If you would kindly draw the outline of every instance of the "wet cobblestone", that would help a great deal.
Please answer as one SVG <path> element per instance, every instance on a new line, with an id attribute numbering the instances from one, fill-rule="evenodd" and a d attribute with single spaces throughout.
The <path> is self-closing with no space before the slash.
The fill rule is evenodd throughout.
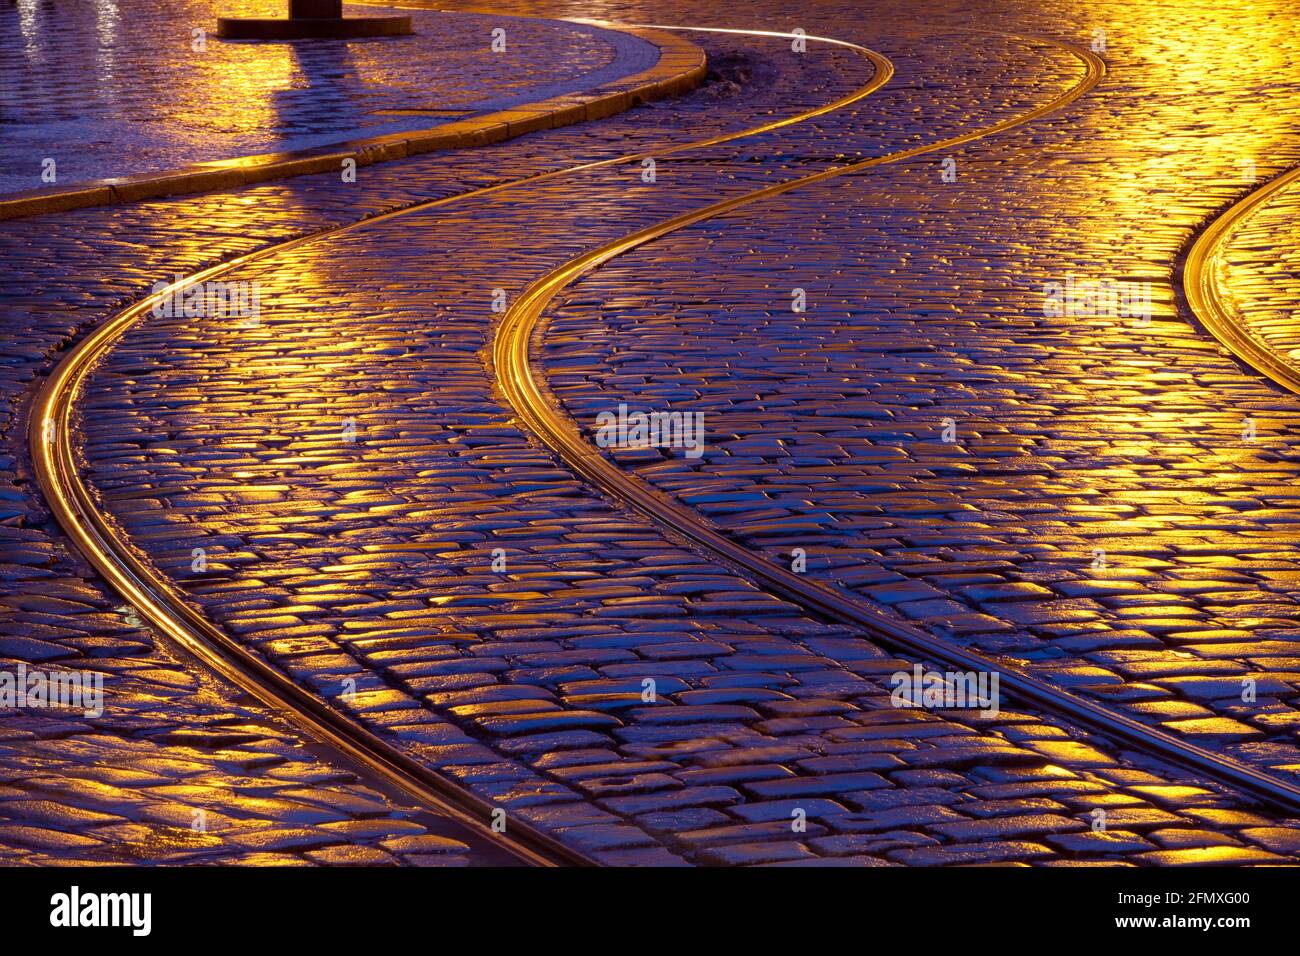
<path id="1" fill-rule="evenodd" d="M 704 412 L 710 445 L 698 462 L 660 451 L 619 451 L 614 458 L 751 545 L 786 563 L 793 547 L 806 549 L 809 573 L 844 585 L 900 617 L 987 652 L 1024 661 L 1038 674 L 1199 742 L 1294 778 L 1300 678 L 1293 649 L 1296 569 L 1292 560 L 1292 403 L 1254 375 L 1244 373 L 1175 310 L 1171 263 L 1197 224 L 1240 189 L 1239 157 L 1259 153 L 1281 167 L 1296 161 L 1295 150 L 1273 144 L 1300 119 L 1291 105 L 1214 117 L 1216 134 L 1240 136 L 1238 155 L 1217 153 L 1204 138 L 1205 110 L 1182 126 L 1149 105 L 1179 96 L 1178 57 L 1170 55 L 1141 82 L 1113 83 L 1031 128 L 964 148 L 955 182 L 944 183 L 926 158 L 741 209 L 628 254 L 576 285 L 551 325 L 544 361 L 554 390 L 593 434 L 597 414 L 619 406 Z M 1151 284 L 1152 321 L 1116 315 L 1044 315 L 1046 285 L 1075 276 Z M 1154 221 L 1129 171 L 1133 157 L 1155 154 L 1169 177 L 1206 184 Z M 1107 53 L 1113 77 L 1133 75 L 1137 66 L 1116 24 Z M 1231 68 L 1259 83 L 1277 69 L 1278 47 Z M 1078 128 L 1100 109 L 1123 119 L 1080 139 Z M 807 288 L 808 311 L 790 312 L 792 287 Z M 1157 144 L 1185 141 L 1176 164 Z M 1115 176 L 1113 192 L 1098 198 L 1095 179 Z M 799 244 L 790 244 L 788 222 L 801 220 Z"/>
<path id="2" fill-rule="evenodd" d="M 885 676 L 907 666 L 851 632 L 810 619 L 593 497 L 512 425 L 480 357 L 491 333 L 491 289 L 519 290 L 530 278 L 594 243 L 792 167 L 777 138 L 719 154 L 765 156 L 751 171 L 718 161 L 674 164 L 674 190 L 628 184 L 625 171 L 583 177 L 584 206 L 573 208 L 571 183 L 550 183 L 476 199 L 472 211 L 424 213 L 328 238 L 249 266 L 238 275 L 263 285 L 263 326 L 241 331 L 200 321 L 148 321 L 116 349 L 84 398 L 84 437 L 92 481 L 133 540 L 219 621 L 284 670 L 481 793 L 608 862 L 781 863 L 840 856 L 867 863 L 1043 862 L 1080 856 L 1135 860 L 1163 849 L 1140 835 L 1156 828 L 1198 830 L 1203 806 L 1254 819 L 1239 802 L 1113 750 L 1076 729 L 1028 713 L 934 715 L 890 706 Z M 962 124 L 990 122 L 1042 98 L 1042 88 L 976 93 L 1003 64 L 1004 41 L 991 41 L 965 61 L 911 41 L 895 60 L 916 71 L 908 94 L 877 100 L 819 128 L 867 152 L 943 132 L 945 117 L 909 117 L 941 88 L 975 95 Z M 1037 75 L 1070 81 L 1068 57 L 1020 45 L 1015 55 L 1044 63 Z M 1051 843 L 1086 830 L 1097 807 L 1111 807 L 1110 841 Z M 1232 833 L 1226 839 L 1244 863 L 1267 858 L 1256 842 Z M 192 574 L 192 548 L 206 549 L 207 571 Z M 419 280 L 431 255 L 440 259 L 436 283 Z M 504 548 L 506 570 L 492 571 L 493 547 Z M 464 215 L 474 216 L 472 243 L 462 233 Z M 356 442 L 342 438 L 346 420 L 355 420 Z M 359 694 L 343 697 L 344 678 L 356 680 Z M 797 809 L 808 815 L 802 831 L 790 825 Z M 642 698 L 647 677 L 655 681 L 653 703 Z M 1190 848 L 1188 859 L 1222 850 Z"/>
<path id="3" fill-rule="evenodd" d="M 78 329 L 148 291 L 154 281 L 307 232 L 414 202 L 569 163 L 575 143 L 615 156 L 639 141 L 650 146 L 679 135 L 655 109 L 640 109 L 621 126 L 551 132 L 552 148 L 539 152 L 535 142 L 368 168 L 353 189 L 341 190 L 335 177 L 320 176 L 222 194 L 6 222 L 0 236 L 10 281 L 2 300 L 7 343 L 0 374 L 4 398 L 4 470 L 0 493 L 6 613 L 1 624 L 6 671 L 24 663 L 49 660 L 79 661 L 84 648 L 93 648 L 104 666 L 148 674 L 154 680 L 188 688 L 193 682 L 149 633 L 127 625 L 110 597 L 68 553 L 33 490 L 21 428 L 23 410 L 37 376 Z M 281 864 L 374 857 L 384 847 L 396 859 L 421 865 L 499 861 L 499 854 L 478 848 L 468 855 L 443 824 L 423 820 L 428 836 L 402 837 L 396 850 L 383 838 L 366 834 L 340 843 L 336 833 L 317 850 L 300 848 L 291 836 L 281 845 L 251 849 L 202 843 L 198 856 L 177 850 L 175 858 Z M 109 684 L 109 710 L 96 726 L 95 746 L 106 761 L 115 745 L 125 765 L 140 751 L 136 740 L 161 734 L 200 733 L 208 723 L 261 723 L 264 733 L 287 734 L 265 726 L 266 716 L 242 707 L 231 711 L 230 690 L 212 687 L 201 703 L 182 693 L 155 704 L 147 722 L 120 711 L 132 698 L 125 687 Z M 14 789 L 10 797 L 70 802 L 86 763 L 47 755 L 45 741 L 86 730 L 31 715 L 7 714 L 0 725 L 11 729 L 13 742 L 0 767 L 40 766 L 40 778 L 27 789 Z M 75 846 L 34 851 L 30 839 L 57 840 L 45 826 L 39 833 L 4 840 L 6 860 L 29 861 L 167 858 L 165 842 L 143 836 L 139 829 Z M 209 813 L 276 826 L 276 815 L 239 809 L 247 802 L 230 777 L 214 766 L 205 777 L 202 805 Z M 762 78 L 749 86 L 767 85 L 774 110 L 797 88 L 816 103 L 834 86 L 834 74 L 817 65 L 794 75 Z M 694 130 L 743 126 L 751 117 L 723 107 L 740 101 L 724 79 L 695 110 Z M 302 771 L 301 789 L 326 780 L 331 804 L 347 806 L 351 774 L 327 767 Z M 119 786 L 135 805 L 155 802 L 143 783 L 128 779 Z M 96 630 L 84 616 L 57 602 L 73 596 L 107 623 Z M 279 771 L 251 767 L 246 774 L 265 790 L 275 786 L 264 777 Z M 98 803 L 87 797 L 89 808 L 115 813 L 112 793 Z M 15 826 L 27 826 L 20 802 L 7 817 Z M 746 68 L 743 51 L 727 73 Z M 437 741 L 440 732 L 429 727 L 424 736 Z"/>
<path id="4" fill-rule="evenodd" d="M 658 185 L 619 169 L 522 188 L 324 239 L 238 272 L 263 283 L 263 326 L 253 331 L 191 320 L 150 320 L 115 350 L 83 399 L 83 439 L 92 481 L 131 539 L 217 620 L 287 673 L 474 789 L 608 863 L 858 864 L 1275 862 L 1294 854 L 1293 824 L 1035 713 L 928 712 L 890 707 L 887 675 L 908 666 L 850 631 L 811 619 L 592 496 L 513 425 L 484 365 L 494 287 L 510 293 L 582 249 L 731 191 L 989 123 L 1059 91 L 1076 68 L 1058 51 L 1000 39 L 858 37 L 894 58 L 900 82 L 840 117 L 662 164 Z M 1224 361 L 1164 306 L 1146 345 L 1099 334 L 1109 323 L 1030 323 L 1043 277 L 1113 258 L 1116 249 L 1075 234 L 1082 213 L 1028 202 L 1085 193 L 1089 162 L 1026 163 L 1026 153 L 1076 141 L 1087 114 L 1068 112 L 1007 139 L 964 148 L 957 183 L 938 188 L 934 161 L 871 173 L 781 200 L 782 222 L 748 212 L 665 241 L 608 267 L 575 290 L 553 327 L 545 367 L 577 415 L 624 400 L 707 401 L 711 447 L 683 492 L 679 460 L 640 468 L 762 548 L 809 541 L 812 573 L 831 574 L 825 555 L 847 550 L 835 574 L 906 616 L 1059 670 L 1061 680 L 1151 705 L 1171 723 L 1225 718 L 1225 688 L 1265 640 L 1285 642 L 1283 525 L 1272 540 L 1229 524 L 1243 513 L 1198 434 L 1227 420 L 1228 400 L 1276 409 L 1277 398 Z M 765 78 L 753 41 L 715 40 L 761 87 L 739 103 L 723 83 L 593 129 L 556 131 L 484 152 L 373 167 L 351 195 L 322 178 L 231 194 L 61 217 L 56 235 L 34 222 L 0 231 L 29 286 L 6 303 L 5 321 L 30 332 L 31 349 L 8 368 L 15 399 L 61 337 L 161 276 L 328 223 L 551 164 L 581 148 L 583 158 L 750 123 L 765 109 L 821 102 L 866 80 L 851 56 L 813 53 Z M 314 811 L 280 791 L 277 826 L 241 839 L 245 862 L 268 852 L 333 863 L 432 846 L 394 824 L 341 819 L 341 795 Z M 1164 230 L 1099 232 L 1154 270 L 1199 208 L 1191 201 Z M 1240 488 L 1269 515 L 1285 510 L 1285 460 L 1255 466 L 1235 448 Z M 1005 239 L 1015 281 L 972 252 L 970 229 L 987 245 L 993 220 L 1048 237 L 1031 248 Z M 1106 535 L 1109 575 L 1078 574 L 1075 526 Z M 783 271 L 811 289 L 795 335 L 761 336 L 790 302 Z M 877 411 L 804 423 L 802 410 L 868 406 L 844 380 L 871 384 Z M 1151 90 L 1118 88 L 1105 103 L 1122 116 L 1153 114 Z M 973 440 L 954 449 L 935 439 L 934 412 L 951 409 Z M 42 522 L 20 478 L 9 523 L 28 535 Z M 1061 14 L 1085 36 L 1087 20 L 1067 6 L 1006 20 L 1030 30 Z M 1261 672 L 1284 717 L 1293 684 L 1283 663 Z M 25 828 L 65 811 L 19 793 Z M 1101 414 L 1136 417 L 1115 440 L 1096 435 Z M 844 10 L 828 3 L 807 25 L 832 33 Z M 980 291 L 978 324 L 954 305 L 956 291 Z M 1288 739 L 1275 731 L 1254 751 L 1276 764 Z M 1199 522 L 1213 541 L 1159 543 Z M 1124 184 L 1094 215 L 1112 217 L 1133 195 Z M 115 824 L 103 801 L 84 822 L 91 833 Z M 1179 427 L 1193 434 L 1162 449 L 1151 447 Z M 31 574 L 18 592 L 52 599 Z M 207 549 L 207 570 L 193 572 L 192 548 Z M 1049 415 L 1056 445 L 1034 440 Z M 1068 466 L 1088 459 L 1085 490 Z M 734 434 L 716 451 L 718 419 Z M 194 220 L 216 225 L 196 242 Z M 2 845 L 33 838 L 18 827 Z"/>
<path id="5" fill-rule="evenodd" d="M 1297 213 L 1300 208 L 1300 187 L 1293 182 L 1268 199 L 1234 227 L 1223 242 L 1223 263 L 1218 286 L 1226 305 L 1233 313 L 1240 327 L 1292 370 L 1300 370 L 1300 312 L 1296 309 L 1300 298 L 1300 236 L 1297 232 Z"/>
<path id="6" fill-rule="evenodd" d="M 0 178 L 0 194 L 45 187 L 43 160 L 53 158 L 60 187 L 96 179 L 175 169 L 192 163 L 328 145 L 355 138 L 431 128 L 448 122 L 599 86 L 652 66 L 658 53 L 645 40 L 584 25 L 486 14 L 409 11 L 416 35 L 398 40 L 259 43 L 223 41 L 215 36 L 217 12 L 208 0 L 161 0 L 142 15 L 129 4 L 104 3 L 67 8 L 13 3 L 0 10 L 0 91 L 4 94 L 0 145 L 9 161 Z M 284 16 L 284 2 L 244 0 L 220 4 L 220 16 Z M 505 51 L 492 53 L 493 29 L 505 30 Z M 378 12 L 372 7 L 348 6 L 349 16 Z"/>

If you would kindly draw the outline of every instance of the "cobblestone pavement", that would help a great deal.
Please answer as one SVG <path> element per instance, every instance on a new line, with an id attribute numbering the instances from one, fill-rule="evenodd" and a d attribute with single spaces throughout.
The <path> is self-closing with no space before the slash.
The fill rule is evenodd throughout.
<path id="1" fill-rule="evenodd" d="M 416 35 L 398 40 L 267 43 L 228 42 L 207 34 L 196 50 L 192 30 L 215 31 L 217 12 L 210 0 L 164 0 L 149 4 L 147 14 L 129 2 L 54 6 L 25 1 L 0 5 L 0 149 L 8 159 L 0 176 L 0 194 L 43 187 L 44 159 L 54 159 L 61 187 L 99 178 L 169 170 L 196 162 L 332 144 L 351 138 L 430 128 L 457 119 L 592 88 L 652 66 L 657 55 L 652 45 L 636 37 L 573 23 L 464 13 L 411 12 Z M 219 5 L 221 16 L 283 15 L 284 0 L 243 0 Z M 489 53 L 496 28 L 505 30 L 505 51 Z M 370 7 L 349 7 L 348 13 L 376 12 Z"/>
<path id="2" fill-rule="evenodd" d="M 587 248 L 706 201 L 833 163 L 988 125 L 1049 98 L 1078 78 L 1078 63 L 1058 50 L 999 36 L 853 34 L 890 55 L 899 81 L 858 107 L 799 128 L 660 163 L 655 183 L 622 166 L 539 183 L 341 233 L 251 264 L 224 278 L 261 283 L 262 323 L 253 329 L 194 319 L 152 319 L 130 333 L 86 392 L 83 438 L 91 479 L 131 539 L 213 617 L 287 673 L 476 790 L 606 862 L 950 863 L 1004 861 L 1275 862 L 1295 855 L 1297 830 L 1230 795 L 1110 747 L 1044 714 L 901 711 L 890 706 L 886 675 L 908 666 L 850 631 L 810 619 L 594 497 L 513 426 L 482 359 L 491 337 L 493 289 L 514 295 L 532 278 Z M 813 48 L 792 67 L 786 42 L 710 38 L 712 59 L 733 69 L 742 104 L 725 83 L 592 130 L 556 131 L 492 151 L 484 161 L 580 148 L 584 157 L 669 129 L 743 126 L 770 101 L 790 110 L 808 93 L 803 70 L 822 76 L 813 105 L 864 82 L 857 60 Z M 956 225 L 872 208 L 890 201 L 872 173 L 804 205 L 792 194 L 782 251 L 840 266 L 839 279 L 876 261 L 876 283 L 888 283 L 923 251 L 910 235 Z M 621 294 L 574 299 L 597 334 L 600 310 L 651 322 L 702 269 L 658 245 L 653 279 L 631 273 Z M 755 238 L 708 268 L 735 295 L 789 289 L 749 270 L 767 234 L 751 223 Z M 411 188 L 435 163 L 379 167 L 363 189 Z M 547 360 L 564 375 L 602 376 L 606 367 L 570 350 Z M 843 35 L 844 11 L 828 4 L 808 30 Z M 826 219 L 831 207 L 855 221 L 859 234 L 840 235 Z M 990 386 L 986 402 L 1010 392 L 966 370 L 961 382 Z M 594 379 L 614 401 L 624 384 Z M 193 548 L 205 549 L 206 570 L 194 571 Z M 700 229 L 718 243 L 732 238 L 711 225 Z M 350 699 L 340 693 L 350 677 L 363 692 Z M 968 208 L 996 199 L 971 191 Z M 1021 134 L 1040 150 L 1039 126 Z M 190 203 L 167 205 L 189 220 Z"/>
<path id="3" fill-rule="evenodd" d="M 153 636 L 108 611 L 118 605 L 68 552 L 33 489 L 21 425 L 35 380 L 79 330 L 147 292 L 154 281 L 302 234 L 410 203 L 570 164 L 575 156 L 594 158 L 751 125 L 752 110 L 795 111 L 833 99 L 870 78 L 858 58 L 834 52 L 801 61 L 794 73 L 765 69 L 745 49 L 717 47 L 719 75 L 712 86 L 672 115 L 657 107 L 639 109 L 624 122 L 549 132 L 543 150 L 536 140 L 370 168 L 346 191 L 331 177 L 307 177 L 238 192 L 11 221 L 0 230 L 0 247 L 10 280 L 0 300 L 6 343 L 0 368 L 2 463 L 0 490 L 0 532 L 5 538 L 1 670 L 57 659 L 59 667 L 87 668 L 93 651 L 104 667 L 150 675 L 156 685 L 185 687 L 192 683 Z M 91 767 L 74 722 L 6 713 L 3 735 L 16 741 L 0 761 L 8 786 L 31 776 L 32 759 L 46 760 L 35 797 L 72 807 L 57 830 L 72 834 L 65 840 L 19 801 L 6 814 L 15 825 L 35 828 L 6 838 L 7 859 L 41 861 L 58 850 L 64 859 L 167 857 L 160 848 L 150 857 L 136 831 L 128 840 L 126 829 L 97 831 L 94 852 L 73 845 L 81 831 L 66 821 L 79 805 L 88 812 L 85 827 L 100 827 L 124 804 L 152 803 L 149 779 Z M 204 735 L 239 721 L 243 732 L 258 722 L 269 745 L 288 733 L 254 708 L 235 705 L 230 689 L 206 681 L 207 695 L 153 693 L 149 721 L 134 718 L 130 686 L 115 678 L 106 681 L 107 713 L 96 723 L 96 746 L 130 755 L 144 748 L 146 737 Z M 288 801 L 246 809 L 250 793 L 283 785 L 270 761 L 250 765 L 237 780 L 226 759 L 207 781 L 214 785 L 190 798 L 191 811 L 202 808 L 213 821 L 250 816 L 290 831 L 296 822 Z M 425 820 L 430 839 L 396 843 L 416 862 L 496 862 L 493 852 L 453 853 L 446 825 Z M 208 849 L 204 859 L 232 859 L 294 862 L 314 846 L 293 833 L 259 857 L 238 848 Z M 351 836 L 351 851 L 364 860 L 386 836 Z M 84 775 L 110 777 L 125 796 L 118 793 L 78 783 Z M 68 738 L 66 760 L 52 757 L 61 738 Z M 347 779 L 337 768 L 324 767 L 321 775 Z M 336 811 L 349 803 L 347 793 L 334 798 Z M 675 127 L 684 114 L 686 132 Z"/>
<path id="4" fill-rule="evenodd" d="M 1205 85 L 1187 85 L 1190 52 L 1126 42 L 1141 28 L 1108 15 L 1111 82 L 1082 102 L 1010 136 L 974 143 L 958 157 L 956 182 L 944 183 L 935 162 L 922 159 L 746 208 L 624 256 L 577 285 L 552 324 L 544 361 L 556 392 L 589 428 L 616 406 L 704 412 L 710 445 L 698 461 L 655 450 L 613 450 L 614 458 L 751 544 L 787 562 L 793 547 L 807 550 L 808 570 L 953 640 L 1026 662 L 1034 672 L 1182 735 L 1294 779 L 1300 770 L 1296 615 L 1294 400 L 1238 366 L 1174 309 L 1172 264 L 1195 227 L 1242 189 L 1241 158 L 1268 156 L 1273 170 L 1295 164 L 1297 151 L 1283 136 L 1300 121 L 1294 101 L 1185 112 L 1182 123 L 1158 104 L 1202 95 Z M 1151 285 L 1152 320 L 1083 308 L 1045 316 L 1048 284 L 1071 279 Z M 1198 65 L 1198 74 L 1214 90 L 1268 88 L 1292 49 L 1280 39 L 1230 63 Z M 807 288 L 808 311 L 791 313 L 793 287 Z"/>
<path id="5" fill-rule="evenodd" d="M 508 864 L 510 859 L 451 821 L 435 818 L 375 789 L 303 745 L 293 732 L 203 686 L 181 666 L 149 651 L 148 643 L 104 636 L 115 628 L 101 594 L 74 580 L 50 578 L 44 591 L 65 596 L 47 598 L 43 615 L 67 629 L 70 619 L 88 632 L 80 641 L 5 639 L 0 665 L 8 669 L 30 658 L 40 643 L 38 663 L 27 666 L 51 671 L 71 667 L 103 674 L 107 706 L 101 717 L 39 715 L 0 710 L 0 865 L 178 863 L 261 865 L 429 865 Z"/>
<path id="6" fill-rule="evenodd" d="M 401 800 L 371 793 L 351 772 L 318 757 L 293 732 L 221 683 L 195 675 L 152 635 L 136 626 L 68 548 L 34 490 L 21 421 L 38 378 L 81 329 L 148 291 L 153 282 L 307 232 L 422 200 L 536 172 L 568 161 L 570 147 L 561 142 L 543 156 L 531 144 L 511 151 L 497 150 L 491 167 L 467 153 L 369 170 L 352 191 L 341 191 L 330 177 L 311 177 L 244 191 L 8 222 L 0 232 L 0 251 L 8 281 L 0 297 L 0 398 L 0 671 L 13 674 L 21 667 L 104 672 L 106 713 L 90 722 L 37 711 L 0 711 L 1 773 L 4 860 L 29 862 L 150 859 L 293 863 L 314 860 L 402 861 L 423 864 L 501 863 L 502 855 L 445 821 L 412 816 Z M 642 128 L 610 133 L 589 129 L 593 149 L 612 152 L 619 137 L 659 143 L 672 133 L 654 125 L 655 110 L 644 109 Z M 245 846 L 223 834 L 245 828 L 269 831 Z M 797 78 L 817 97 L 824 79 L 811 69 Z M 193 836 L 196 810 L 204 810 L 205 836 Z M 300 808 L 305 799 L 329 806 L 327 813 Z M 159 832 L 149 839 L 140 827 L 156 819 Z"/>
<path id="7" fill-rule="evenodd" d="M 1224 301 L 1242 328 L 1291 369 L 1300 372 L 1300 234 L 1296 225 L 1300 220 L 1300 187 L 1292 181 L 1237 223 L 1223 241 L 1224 259 L 1220 286 Z"/>

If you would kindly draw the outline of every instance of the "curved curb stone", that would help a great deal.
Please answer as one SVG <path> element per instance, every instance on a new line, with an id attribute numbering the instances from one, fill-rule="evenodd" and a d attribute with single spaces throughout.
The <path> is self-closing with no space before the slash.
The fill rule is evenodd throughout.
<path id="1" fill-rule="evenodd" d="M 349 158 L 359 167 L 435 151 L 483 146 L 535 132 L 608 117 L 641 104 L 685 93 L 697 87 L 707 73 L 707 59 L 702 48 L 664 31 L 621 27 L 616 30 L 641 38 L 659 49 L 659 58 L 653 67 L 588 91 L 558 96 L 441 125 L 428 130 L 403 132 L 342 142 L 332 146 L 198 163 L 175 170 L 94 181 L 68 189 L 32 190 L 0 201 L 0 221 L 90 207 L 128 203 L 154 198 L 229 189 L 260 182 L 336 170 Z"/>

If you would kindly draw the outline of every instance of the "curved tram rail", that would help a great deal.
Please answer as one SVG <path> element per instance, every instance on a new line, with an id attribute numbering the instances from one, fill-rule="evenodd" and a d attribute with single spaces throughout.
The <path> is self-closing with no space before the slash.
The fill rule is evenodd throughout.
<path id="1" fill-rule="evenodd" d="M 653 150 L 558 169 L 435 200 L 426 201 L 363 220 L 322 230 L 241 256 L 185 277 L 121 312 L 91 332 L 53 371 L 36 396 L 29 423 L 29 442 L 37 480 L 57 521 L 75 546 L 118 593 L 155 628 L 208 667 L 286 717 L 312 737 L 337 750 L 351 765 L 402 791 L 427 808 L 463 824 L 525 864 L 537 866 L 591 866 L 596 862 L 520 820 L 509 820 L 501 833 L 490 827 L 495 806 L 426 766 L 305 690 L 221 630 L 196 609 L 158 571 L 133 552 L 99 510 L 77 467 L 71 438 L 73 408 L 79 389 L 99 359 L 161 300 L 255 261 L 325 237 L 377 222 L 568 174 L 716 145 L 812 119 L 866 98 L 893 76 L 893 64 L 881 54 L 860 45 L 825 37 L 807 36 L 808 40 L 849 48 L 873 64 L 871 80 L 853 92 L 820 107 L 743 130 Z M 686 27 L 659 28 L 788 38 L 793 34 Z"/>
<path id="2" fill-rule="evenodd" d="M 1216 218 L 1197 238 L 1188 252 L 1183 267 L 1183 288 L 1189 306 L 1201 324 L 1233 354 L 1252 368 L 1293 392 L 1300 393 L 1300 374 L 1240 326 L 1223 300 L 1219 284 L 1222 244 L 1232 229 L 1279 192 L 1300 180 L 1300 168 L 1295 168 L 1280 175 L 1249 193 Z"/>
<path id="3" fill-rule="evenodd" d="M 820 615 L 857 625 L 888 645 L 939 663 L 1000 672 L 1003 685 L 1018 699 L 1085 724 L 1108 737 L 1205 774 L 1288 810 L 1300 809 L 1300 789 L 1251 767 L 1186 743 L 1034 677 L 1013 666 L 953 645 L 885 616 L 838 589 L 806 579 L 727 539 L 697 514 L 613 466 L 583 438 L 575 422 L 556 406 L 530 368 L 529 343 L 543 325 L 543 309 L 564 287 L 613 257 L 674 231 L 753 202 L 838 176 L 952 147 L 1017 126 L 1067 105 L 1097 85 L 1105 75 L 1105 63 L 1090 52 L 1055 42 L 1085 63 L 1085 75 L 1077 85 L 1048 103 L 986 129 L 832 169 L 719 202 L 641 230 L 561 266 L 533 284 L 509 311 L 498 330 L 493 352 L 500 382 L 523 421 L 572 469 L 606 493 L 775 592 Z M 39 392 L 30 422 L 31 447 L 38 480 L 56 517 L 74 543 L 110 584 L 154 625 L 197 658 L 369 772 L 436 810 L 486 834 L 493 806 L 421 764 L 307 692 L 240 645 L 205 618 L 127 546 L 99 512 L 78 471 L 69 439 L 72 408 L 78 389 L 97 360 L 160 299 L 259 259 L 321 238 L 372 223 L 575 172 L 716 145 L 801 122 L 858 101 L 885 84 L 894 71 L 886 57 L 855 44 L 809 36 L 813 40 L 849 47 L 869 59 L 876 70 L 870 83 L 846 97 L 810 111 L 731 134 L 560 169 L 405 208 L 275 245 L 193 274 L 119 314 L 90 334 L 55 370 Z M 515 820 L 493 838 L 521 861 L 533 865 L 589 865 L 594 862 L 538 830 Z M 792 35 L 757 31 L 708 31 L 783 37 Z M 654 26 L 659 29 L 708 29 Z"/>
<path id="4" fill-rule="evenodd" d="M 836 177 L 943 149 L 1012 128 L 1073 101 L 1100 82 L 1105 72 L 1104 62 L 1090 52 L 1059 43 L 1086 63 L 1086 75 L 1078 85 L 1042 107 L 978 132 L 832 169 L 721 201 L 643 229 L 576 258 L 536 281 L 514 304 L 499 327 L 493 351 L 500 386 L 526 425 L 576 473 L 617 501 L 644 516 L 678 538 L 686 540 L 765 589 L 820 616 L 858 627 L 891 648 L 957 669 L 999 673 L 1001 686 L 1018 700 L 1086 726 L 1102 736 L 1217 780 L 1288 812 L 1300 811 L 1300 787 L 1232 758 L 1189 743 L 1037 677 L 1018 666 L 948 642 L 888 616 L 843 589 L 808 579 L 733 541 L 699 514 L 613 464 L 591 443 L 542 382 L 530 359 L 530 345 L 545 330 L 545 307 L 567 287 L 611 259 L 675 231 L 742 206 Z M 1213 241 L 1213 230 L 1202 239 L 1207 249 Z"/>
<path id="5" fill-rule="evenodd" d="M 122 597 L 158 630 L 211 669 L 294 722 L 309 735 L 339 751 L 350 763 L 409 794 L 420 804 L 493 839 L 510 854 L 528 865 L 590 865 L 591 861 L 520 821 L 508 821 L 505 832 L 493 833 L 489 824 L 494 806 L 434 772 L 308 692 L 240 645 L 189 605 L 164 579 L 123 544 L 96 506 L 79 473 L 70 440 L 73 403 L 81 383 L 105 350 L 131 325 L 150 310 L 157 298 L 153 296 L 114 317 L 87 337 L 58 365 L 37 396 L 30 423 L 29 440 L 37 479 L 58 522 L 81 553 Z M 174 292 L 228 270 L 251 256 L 197 273 L 159 294 Z"/>

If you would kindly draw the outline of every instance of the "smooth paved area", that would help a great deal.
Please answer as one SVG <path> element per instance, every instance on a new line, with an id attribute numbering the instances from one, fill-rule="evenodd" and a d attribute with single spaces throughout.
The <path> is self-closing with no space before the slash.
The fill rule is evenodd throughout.
<path id="1" fill-rule="evenodd" d="M 178 169 L 189 164 L 332 145 L 349 140 L 433 128 L 446 123 L 596 88 L 653 66 L 659 53 L 638 37 L 576 23 L 501 15 L 411 10 L 414 35 L 397 39 L 266 42 L 225 41 L 215 36 L 216 16 L 284 16 L 284 0 L 250 0 L 214 5 L 206 0 L 163 0 L 145 5 L 111 0 L 67 6 L 20 0 L 0 7 L 0 147 L 7 160 L 0 174 L 0 194 Z M 348 5 L 346 15 L 384 13 L 372 6 Z M 46 178 L 46 160 L 54 160 L 55 181 Z"/>

